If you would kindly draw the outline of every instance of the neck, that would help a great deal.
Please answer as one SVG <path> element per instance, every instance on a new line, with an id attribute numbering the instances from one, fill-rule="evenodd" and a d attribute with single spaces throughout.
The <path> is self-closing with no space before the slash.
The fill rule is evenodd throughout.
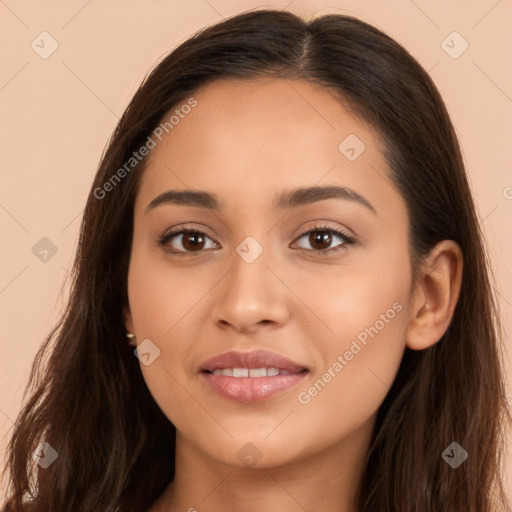
<path id="1" fill-rule="evenodd" d="M 176 469 L 175 478 L 150 512 L 163 512 L 186 511 L 211 512 L 228 509 L 249 512 L 303 512 L 307 510 L 321 510 L 325 512 L 354 512 L 358 511 L 357 490 L 365 469 L 366 456 L 371 440 L 375 418 L 373 417 L 355 433 L 333 444 L 327 442 L 324 449 L 308 456 L 298 455 L 297 459 L 278 466 L 249 468 L 231 466 L 214 459 L 199 449 L 178 433 L 176 440 Z"/>

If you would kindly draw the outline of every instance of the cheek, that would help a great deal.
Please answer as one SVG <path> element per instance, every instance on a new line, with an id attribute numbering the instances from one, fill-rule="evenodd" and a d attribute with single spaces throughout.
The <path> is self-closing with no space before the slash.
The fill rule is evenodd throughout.
<path id="1" fill-rule="evenodd" d="M 135 330 L 145 337 L 162 341 L 172 335 L 173 331 L 180 328 L 178 324 L 194 314 L 195 308 L 208 293 L 214 280 L 206 275 L 207 270 L 203 270 L 201 275 L 193 266 L 178 266 L 167 261 L 163 257 L 145 254 L 141 251 L 141 255 L 133 254 L 128 279 L 128 292 L 132 317 Z"/>
<path id="2" fill-rule="evenodd" d="M 297 392 L 295 412 L 306 432 L 315 432 L 315 449 L 321 449 L 355 433 L 374 417 L 385 398 L 394 380 L 402 359 L 405 345 L 405 323 L 406 307 L 398 302 L 391 302 L 392 296 L 378 300 L 374 297 L 364 295 L 368 309 L 353 308 L 349 310 L 348 304 L 342 303 L 346 309 L 338 315 L 337 321 L 332 320 L 336 336 L 328 335 L 316 344 L 322 352 L 321 363 L 308 383 Z M 317 418 L 321 418 L 320 425 Z"/>
<path id="3" fill-rule="evenodd" d="M 328 274 L 330 278 L 318 279 L 318 274 L 304 275 L 296 282 L 296 286 L 302 286 L 308 297 L 307 307 L 318 315 L 315 331 L 310 327 L 309 338 L 313 340 L 319 356 L 314 375 L 307 386 L 302 388 L 298 400 L 307 415 L 326 415 L 333 421 L 348 428 L 354 427 L 369 418 L 378 408 L 384 399 L 397 373 L 405 347 L 405 337 L 408 321 L 408 306 L 410 283 L 407 258 L 391 258 L 388 254 L 386 266 L 376 261 L 372 264 L 348 265 Z"/>
<path id="4" fill-rule="evenodd" d="M 396 342 L 399 346 L 402 342 L 407 322 L 406 308 L 409 301 L 411 278 L 408 258 L 383 251 L 382 255 L 378 254 L 374 256 L 358 255 L 349 261 L 334 265 L 301 268 L 299 272 L 288 272 L 287 284 L 301 299 L 303 306 L 298 303 L 296 320 L 303 323 L 301 328 L 309 331 L 310 338 L 322 354 L 331 356 L 349 349 L 352 340 L 358 338 L 363 344 L 370 339 L 385 339 L 387 344 Z"/>
<path id="5" fill-rule="evenodd" d="M 340 315 L 337 325 L 337 336 L 318 338 L 317 347 L 321 353 L 321 363 L 317 366 L 308 387 L 303 389 L 304 395 L 298 397 L 298 402 L 304 405 L 314 402 L 319 408 L 334 414 L 343 413 L 349 408 L 352 416 L 362 419 L 357 411 L 370 413 L 376 410 L 384 398 L 396 375 L 405 349 L 406 309 L 402 303 L 396 301 L 392 303 L 384 302 L 382 307 L 376 306 L 377 314 L 372 316 L 366 312 L 358 316 L 347 311 L 345 316 Z"/>
<path id="6" fill-rule="evenodd" d="M 173 267 L 168 261 L 140 249 L 132 254 L 128 278 L 128 291 L 131 313 L 134 329 L 140 339 L 149 339 L 160 351 L 157 357 L 148 365 L 140 363 L 141 371 L 150 392 L 158 405 L 170 421 L 180 430 L 191 431 L 201 427 L 199 420 L 204 419 L 204 412 L 192 398 L 187 389 L 187 382 L 190 356 L 193 352 L 194 344 L 190 341 L 201 337 L 199 332 L 204 324 L 204 319 L 198 320 L 197 315 L 205 309 L 200 305 L 215 282 L 214 276 L 201 275 L 192 267 Z"/>

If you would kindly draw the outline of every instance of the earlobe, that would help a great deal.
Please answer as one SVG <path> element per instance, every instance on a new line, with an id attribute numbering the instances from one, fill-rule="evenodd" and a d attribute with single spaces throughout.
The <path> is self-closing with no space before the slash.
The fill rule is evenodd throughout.
<path id="1" fill-rule="evenodd" d="M 132 318 L 129 306 L 125 306 L 122 311 L 124 324 L 127 331 L 128 332 L 133 332 L 133 325 Z"/>
<path id="2" fill-rule="evenodd" d="M 433 345 L 439 341 L 449 327 L 459 297 L 462 280 L 463 258 L 461 247 L 453 240 L 444 240 L 436 245 L 428 256 L 421 273 L 421 280 L 416 286 L 412 300 L 411 316 L 406 335 L 406 346 L 413 350 L 423 350 Z"/>
<path id="3" fill-rule="evenodd" d="M 126 336 L 128 340 L 128 344 L 132 346 L 137 346 L 137 344 L 133 328 L 133 324 L 130 310 L 128 306 L 123 307 L 123 318 L 126 331 Z"/>

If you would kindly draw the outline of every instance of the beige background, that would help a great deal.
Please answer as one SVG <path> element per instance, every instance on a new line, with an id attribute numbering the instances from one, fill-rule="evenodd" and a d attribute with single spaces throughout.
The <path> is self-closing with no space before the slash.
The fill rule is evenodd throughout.
<path id="1" fill-rule="evenodd" d="M 71 265 L 84 204 L 103 148 L 117 121 L 147 70 L 163 55 L 201 27 L 237 13 L 264 5 L 309 14 L 337 12 L 355 15 L 379 27 L 405 46 L 428 70 L 444 98 L 462 144 L 465 161 L 496 274 L 506 332 L 512 332 L 512 244 L 509 225 L 512 212 L 512 181 L 510 147 L 512 139 L 512 78 L 510 62 L 512 7 L 511 0 L 451 1 L 404 0 L 400 1 L 278 1 L 262 4 L 255 1 L 214 0 L 132 2 L 81 0 L 48 2 L 0 0 L 0 55 L 1 154 L 0 223 L 3 243 L 0 272 L 1 340 L 0 361 L 0 458 L 3 462 L 5 441 L 18 411 L 34 353 L 55 321 L 66 298 L 67 289 L 63 284 Z M 470 45 L 457 59 L 449 55 L 441 43 L 455 30 Z M 58 250 L 43 263 L 31 250 L 42 237 L 48 237 Z M 448 38 L 452 54 L 464 48 L 460 37 Z M 507 453 L 508 489 L 512 488 L 512 452 Z M 44 60 L 40 55 L 51 50 L 51 36 L 58 44 L 58 49 Z M 505 356 L 508 372 L 512 369 L 510 353 Z M 509 383 L 508 394 L 512 401 L 512 388 Z"/>

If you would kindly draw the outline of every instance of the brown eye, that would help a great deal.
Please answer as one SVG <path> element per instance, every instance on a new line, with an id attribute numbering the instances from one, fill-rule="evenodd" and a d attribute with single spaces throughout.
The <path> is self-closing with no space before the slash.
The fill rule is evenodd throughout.
<path id="1" fill-rule="evenodd" d="M 336 253 L 340 251 L 345 250 L 351 245 L 355 244 L 356 240 L 352 237 L 337 229 L 326 226 L 316 226 L 312 229 L 302 234 L 298 239 L 299 240 L 307 236 L 307 240 L 311 248 L 305 247 L 306 250 L 321 253 Z M 336 238 L 341 241 L 334 247 L 329 247 L 336 242 Z"/>
<path id="2" fill-rule="evenodd" d="M 201 231 L 183 229 L 178 231 L 170 233 L 162 237 L 159 243 L 166 251 L 178 254 L 199 253 L 206 248 L 215 248 L 215 242 L 209 247 L 205 247 L 207 243 L 211 238 Z"/>

